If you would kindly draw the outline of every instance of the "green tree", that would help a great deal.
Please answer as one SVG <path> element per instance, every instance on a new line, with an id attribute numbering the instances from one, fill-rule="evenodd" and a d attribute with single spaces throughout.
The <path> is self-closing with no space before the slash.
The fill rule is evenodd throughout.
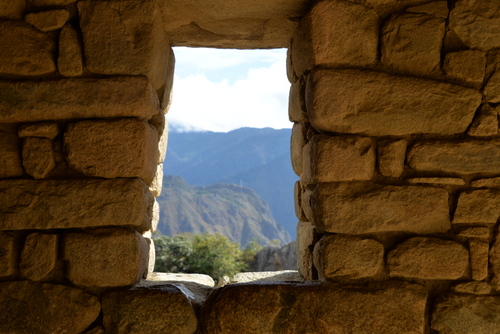
<path id="1" fill-rule="evenodd" d="M 188 272 L 190 267 L 189 259 L 190 259 L 193 253 L 193 245 L 188 235 L 180 234 L 172 237 L 161 236 L 154 239 L 154 242 L 156 254 L 156 258 L 154 271 L 159 272 Z"/>

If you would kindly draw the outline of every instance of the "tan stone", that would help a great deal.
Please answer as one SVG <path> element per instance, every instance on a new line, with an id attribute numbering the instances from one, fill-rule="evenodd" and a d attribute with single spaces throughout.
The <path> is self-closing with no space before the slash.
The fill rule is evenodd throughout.
<path id="1" fill-rule="evenodd" d="M 403 174 L 404 170 L 404 166 L 406 155 L 407 141 L 403 140 L 396 141 L 383 141 L 379 143 L 377 148 L 378 154 L 378 164 L 379 172 L 383 175 L 389 177 L 399 177 Z"/>
<path id="2" fill-rule="evenodd" d="M 157 166 L 155 174 L 150 186 L 149 187 L 150 191 L 152 192 L 155 197 L 159 197 L 161 193 L 162 189 L 163 181 L 163 164 L 162 164 L 157 165 Z"/>
<path id="3" fill-rule="evenodd" d="M 469 243 L 470 260 L 471 272 L 472 279 L 479 281 L 486 279 L 488 276 L 488 263 L 489 243 L 488 241 L 474 240 L 470 240 Z"/>
<path id="4" fill-rule="evenodd" d="M 138 177 L 144 180 L 147 184 L 151 184 L 156 172 L 158 158 L 157 153 L 158 139 L 156 130 L 146 122 L 138 119 L 129 118 L 112 120 L 87 120 L 69 124 L 64 135 L 64 144 L 65 156 L 70 166 L 76 170 L 86 175 L 108 178 L 127 177 Z"/>
<path id="5" fill-rule="evenodd" d="M 298 180 L 294 185 L 294 204 L 295 214 L 297 218 L 301 221 L 307 221 L 307 219 L 303 211 L 302 206 L 302 195 L 303 191 L 300 180 L 299 182 Z"/>
<path id="6" fill-rule="evenodd" d="M 479 190 L 466 191 L 459 194 L 457 207 L 454 215 L 453 224 L 495 224 L 500 216 L 500 189 L 481 189 Z"/>
<path id="7" fill-rule="evenodd" d="M 298 271 L 301 276 L 305 280 L 309 281 L 313 279 L 313 251 L 314 243 L 317 238 L 314 226 L 308 222 L 299 221 L 297 224 L 297 238 L 296 245 L 297 255 Z"/>
<path id="8" fill-rule="evenodd" d="M 489 263 L 490 263 L 489 267 L 492 274 L 491 284 L 493 288 L 497 291 L 500 291 L 500 239 L 497 233 L 496 240 L 490 249 L 489 258 Z"/>
<path id="9" fill-rule="evenodd" d="M 0 22 L 0 74 L 10 74 L 24 76 L 37 76 L 51 73 L 56 71 L 55 60 L 56 41 L 49 35 L 40 31 L 29 24 L 21 21 L 15 21 L 5 20 Z"/>
<path id="10" fill-rule="evenodd" d="M 5 333 L 29 334 L 36 333 L 80 333 L 90 326 L 99 315 L 101 308 L 98 298 L 80 290 L 68 286 L 36 283 L 25 281 L 0 283 L 0 332 Z"/>
<path id="11" fill-rule="evenodd" d="M 23 176 L 24 174 L 21 157 L 22 153 L 21 147 L 21 143 L 17 135 L 16 126 L 0 125 L 0 178 L 7 178 Z"/>
<path id="12" fill-rule="evenodd" d="M 385 186 L 362 182 L 342 182 L 339 183 L 318 184 L 311 195 L 313 223 L 320 232 L 355 234 L 360 234 L 380 232 L 403 231 L 422 234 L 447 232 L 450 228 L 450 223 L 448 203 L 448 192 L 440 188 L 415 186 Z"/>
<path id="13" fill-rule="evenodd" d="M 487 81 L 485 85 L 484 90 L 485 100 L 490 103 L 500 103 L 500 67 L 495 69 L 493 73 Z M 496 61 L 500 61 L 500 57 L 496 57 Z"/>
<path id="14" fill-rule="evenodd" d="M 498 117 L 498 113 L 495 108 L 492 107 L 487 104 L 484 104 L 479 114 L 475 118 L 467 134 L 471 136 L 476 136 L 480 137 L 489 136 L 493 136 L 498 135 L 499 131 Z"/>
<path id="15" fill-rule="evenodd" d="M 29 137 L 34 137 L 45 138 L 53 140 L 59 133 L 59 129 L 57 123 L 53 122 L 41 122 L 35 123 L 25 124 L 19 127 L 18 134 L 20 138 Z"/>
<path id="16" fill-rule="evenodd" d="M 393 135 L 403 135 L 423 133 L 446 135 L 465 132 L 481 102 L 481 95 L 477 91 L 459 86 L 416 78 L 396 76 L 376 72 L 353 70 L 329 70 L 323 69 L 314 71 L 310 74 L 307 89 L 307 107 L 311 124 L 318 130 L 327 132 L 356 133 L 374 136 Z"/>
<path id="17" fill-rule="evenodd" d="M 18 82 L 0 81 L 0 120 L 7 123 L 20 122 L 28 122 L 80 118 L 139 117 L 149 119 L 158 112 L 158 100 L 155 92 L 145 77 L 114 77 L 110 78 L 92 78 L 70 79 L 51 81 L 30 81 Z"/>
<path id="18" fill-rule="evenodd" d="M 17 275 L 18 271 L 18 248 L 16 244 L 16 240 L 15 236 L 11 233 L 5 232 L 0 232 L 0 278 L 13 278 Z"/>
<path id="19" fill-rule="evenodd" d="M 215 285 L 213 278 L 207 275 L 203 274 L 194 274 L 172 273 L 165 273 L 155 272 L 148 275 L 146 280 L 142 280 L 135 286 L 140 287 L 156 286 L 158 285 L 175 284 L 178 286 L 187 286 L 189 290 L 193 290 L 191 286 L 197 286 L 202 288 L 200 289 L 207 289 L 206 291 L 210 292 Z M 195 295 L 195 301 L 200 296 Z"/>
<path id="20" fill-rule="evenodd" d="M 160 11 L 156 1 L 139 1 L 125 0 L 123 1 L 79 1 L 78 6 L 80 17 L 80 25 L 83 37 L 86 65 L 89 71 L 97 74 L 114 75 L 118 74 L 135 75 L 146 75 L 155 89 L 159 89 L 165 84 L 168 65 L 171 52 L 169 40 L 164 29 Z"/>
<path id="21" fill-rule="evenodd" d="M 485 187 L 492 188 L 496 188 L 500 187 L 500 177 L 493 177 L 495 178 L 491 178 L 481 179 L 475 180 L 471 182 L 471 186 L 474 187 L 478 188 Z"/>
<path id="22" fill-rule="evenodd" d="M 292 167 L 295 173 L 299 176 L 301 176 L 303 169 L 303 149 L 306 143 L 306 126 L 302 123 L 296 123 L 293 125 L 292 132 L 290 141 L 291 161 Z"/>
<path id="23" fill-rule="evenodd" d="M 74 285 L 93 287 L 115 287 L 132 285 L 138 282 L 146 271 L 148 262 L 148 246 L 146 241 L 138 232 L 126 229 L 116 229 L 105 229 L 89 232 L 81 232 L 67 233 L 63 239 L 63 250 L 66 263 L 66 276 Z"/>
<path id="24" fill-rule="evenodd" d="M 300 79 L 293 83 L 290 88 L 289 101 L 288 111 L 289 113 L 289 120 L 292 122 L 307 122 L 307 115 L 305 103 L 305 92 L 306 84 L 304 80 Z"/>
<path id="25" fill-rule="evenodd" d="M 26 5 L 25 0 L 9 0 L 7 1 L 2 1 L 0 4 L 0 16 L 1 18 L 12 19 L 21 19 L 23 16 L 25 9 Z"/>
<path id="26" fill-rule="evenodd" d="M 65 9 L 56 9 L 54 10 L 50 10 L 34 13 L 30 13 L 25 16 L 25 21 L 31 24 L 40 30 L 46 32 L 56 30 L 61 28 L 65 25 L 69 18 L 69 11 Z"/>
<path id="27" fill-rule="evenodd" d="M 444 36 L 446 19 L 424 14 L 419 14 L 407 13 L 405 14 L 395 14 L 387 21 L 382 29 L 381 40 L 381 62 L 395 72 L 405 74 L 421 75 L 425 76 L 430 74 L 436 68 L 440 68 L 441 58 L 441 48 Z"/>
<path id="28" fill-rule="evenodd" d="M 169 109 L 172 102 L 172 90 L 174 78 L 175 58 L 174 52 L 170 48 L 170 55 L 168 58 L 168 64 L 166 72 L 165 84 L 161 88 L 157 90 L 160 102 L 160 108 L 162 109 L 163 113 L 167 113 Z"/>
<path id="29" fill-rule="evenodd" d="M 94 227 L 105 226 L 124 226 L 133 227 L 140 231 L 148 231 L 151 227 L 151 214 L 154 198 L 144 183 L 138 179 L 116 179 L 110 180 L 89 179 L 85 180 L 4 180 L 0 181 L 0 230 L 53 229 Z"/>
<path id="30" fill-rule="evenodd" d="M 25 171 L 36 179 L 40 179 L 44 178 L 53 170 L 56 165 L 53 145 L 51 139 L 32 137 L 28 137 L 23 139 L 23 151 L 22 149 L 23 164 Z"/>
<path id="31" fill-rule="evenodd" d="M 48 234 L 32 233 L 27 236 L 21 255 L 20 269 L 21 274 L 26 278 L 33 281 L 40 281 L 49 275 L 56 267 L 58 255 L 58 238 L 57 234 Z"/>
<path id="32" fill-rule="evenodd" d="M 465 83 L 481 85 L 483 81 L 485 73 L 486 59 L 484 52 L 476 50 L 463 50 L 465 51 L 451 52 L 446 54 L 443 65 L 443 69 L 447 76 L 452 79 Z"/>
<path id="33" fill-rule="evenodd" d="M 374 65 L 377 60 L 377 53 L 379 34 L 379 17 L 374 11 L 364 6 L 344 1 L 321 1 L 316 4 L 302 20 L 292 40 L 291 49 L 292 64 L 299 77 L 306 71 L 311 70 L 317 66 L 325 66 L 329 67 L 348 66 L 360 67 Z"/>
<path id="34" fill-rule="evenodd" d="M 466 334 L 474 333 L 475 334 L 496 334 L 500 333 L 500 329 L 498 325 L 500 322 L 500 297 L 496 296 L 474 296 L 456 295 L 450 294 L 436 305 L 432 317 L 431 328 L 441 333 Z"/>
<path id="35" fill-rule="evenodd" d="M 166 118 L 164 118 L 165 120 L 164 129 L 162 134 L 159 138 L 158 147 L 158 164 L 160 164 L 164 162 L 165 161 L 168 144 L 168 122 Z"/>
<path id="36" fill-rule="evenodd" d="M 66 24 L 61 31 L 59 37 L 59 44 L 58 67 L 59 73 L 64 76 L 71 77 L 83 75 L 83 48 L 78 34 L 71 24 Z"/>
<path id="37" fill-rule="evenodd" d="M 159 204 L 156 199 L 154 201 L 152 213 L 151 226 L 151 230 L 149 230 L 153 233 L 157 231 L 158 223 L 159 225 L 160 215 L 160 208 Z"/>
<path id="38" fill-rule="evenodd" d="M 452 290 L 459 293 L 471 294 L 480 295 L 485 295 L 492 294 L 493 290 L 491 286 L 487 283 L 486 282 L 472 281 L 473 282 L 462 283 L 456 284 L 456 285 L 452 287 Z"/>
<path id="39" fill-rule="evenodd" d="M 323 280 L 334 280 L 343 279 L 351 280 L 377 277 L 384 269 L 384 246 L 375 240 L 357 237 L 341 235 L 329 235 L 322 238 L 314 247 L 314 262 L 319 274 L 319 278 Z"/>
<path id="40" fill-rule="evenodd" d="M 463 229 L 460 230 L 457 234 L 458 237 L 470 238 L 482 240 L 489 240 L 490 238 L 490 228 L 482 226 L 477 226 L 473 227 L 467 227 Z"/>
<path id="41" fill-rule="evenodd" d="M 126 328 L 126 333 L 161 333 L 184 334 L 191 334 L 195 332 L 197 328 L 197 318 L 193 307 L 192 302 L 182 289 L 174 285 L 165 285 L 146 288 L 136 288 L 124 291 L 111 292 L 104 295 L 102 303 L 103 315 L 103 322 L 106 333 L 123 333 Z"/>
<path id="42" fill-rule="evenodd" d="M 408 157 L 409 165 L 417 171 L 422 172 L 433 172 L 458 174 L 493 173 L 500 173 L 500 140 L 492 140 L 488 142 L 469 140 L 467 141 L 454 142 L 442 141 L 424 142 L 418 143 L 409 150 Z"/>
<path id="43" fill-rule="evenodd" d="M 145 278 L 149 275 L 154 272 L 155 262 L 156 256 L 156 252 L 153 238 L 143 236 L 147 243 L 148 247 L 148 260 L 146 272 L 143 274 L 143 278 Z"/>
<path id="44" fill-rule="evenodd" d="M 280 271 L 271 271 L 249 272 L 237 273 L 230 279 L 230 284 L 238 283 L 261 282 L 290 282 L 294 281 L 298 282 L 302 282 L 303 280 L 296 270 L 284 270 Z"/>
<path id="45" fill-rule="evenodd" d="M 498 33 L 500 30 L 500 9 L 496 0 L 484 0 L 480 1 L 470 0 L 459 0 L 454 4 L 454 8 L 450 11 L 449 25 L 459 37 L 464 44 L 471 48 L 486 51 L 500 47 L 500 41 L 498 38 Z"/>
<path id="46" fill-rule="evenodd" d="M 364 180 L 369 180 L 373 178 L 375 167 L 375 151 L 371 138 L 344 136 L 333 137 L 326 135 L 316 135 L 308 142 L 303 151 L 303 165 L 302 182 L 311 183 L 341 181 Z"/>
<path id="47" fill-rule="evenodd" d="M 410 178 L 406 181 L 411 184 L 435 184 L 448 185 L 461 186 L 465 185 L 465 181 L 463 179 L 457 178 Z"/>
<path id="48" fill-rule="evenodd" d="M 414 7 L 407 8 L 406 12 L 418 13 L 422 13 L 436 16 L 437 17 L 443 18 L 447 18 L 449 13 L 447 1 L 434 1 L 436 2 L 431 2 L 426 4 Z"/>
<path id="49" fill-rule="evenodd" d="M 452 241 L 433 238 L 413 237 L 398 245 L 388 254 L 387 261 L 390 277 L 399 277 L 438 280 L 454 280 L 462 278 L 468 274 L 469 258 L 469 252 L 460 244 Z"/>
<path id="50" fill-rule="evenodd" d="M 290 333 L 320 333 L 324 334 L 347 333 L 391 334 L 410 333 L 424 333 L 426 325 L 425 315 L 427 292 L 422 286 L 398 282 L 394 282 L 392 286 L 345 288 L 332 284 L 246 284 L 228 285 L 215 291 L 202 309 L 200 320 L 202 332 L 223 334 L 244 333 L 252 334 L 271 333 L 281 334 Z"/>

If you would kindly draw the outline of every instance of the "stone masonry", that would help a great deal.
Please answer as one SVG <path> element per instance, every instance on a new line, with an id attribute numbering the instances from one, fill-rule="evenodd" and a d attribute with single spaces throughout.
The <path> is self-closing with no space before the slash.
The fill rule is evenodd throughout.
<path id="1" fill-rule="evenodd" d="M 500 101 L 500 3 L 495 0 L 259 0 L 255 1 L 187 0 L 13 0 L 0 3 L 0 333 L 202 333 L 206 334 L 243 333 L 344 333 L 389 334 L 464 333 L 487 334 L 500 333 L 500 139 L 497 107 Z M 225 48 L 288 48 L 289 114 L 293 127 L 291 142 L 292 167 L 301 178 L 294 188 L 298 221 L 297 255 L 302 282 L 242 283 L 215 288 L 193 283 L 153 283 L 143 280 L 154 265 L 154 246 L 150 237 L 156 226 L 159 212 L 155 197 L 160 195 L 168 132 L 165 116 L 170 102 L 174 65 L 172 46 L 199 46 Z"/>

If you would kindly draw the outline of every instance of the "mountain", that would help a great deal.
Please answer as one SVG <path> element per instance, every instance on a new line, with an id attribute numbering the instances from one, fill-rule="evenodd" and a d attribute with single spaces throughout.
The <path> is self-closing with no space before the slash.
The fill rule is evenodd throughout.
<path id="1" fill-rule="evenodd" d="M 217 183 L 232 183 L 253 189 L 269 206 L 276 221 L 284 226 L 294 240 L 297 219 L 294 213 L 293 190 L 294 184 L 298 178 L 292 170 L 290 159 L 290 143 L 291 129 L 283 129 L 279 130 L 268 128 L 261 129 L 249 128 L 241 128 L 226 133 L 208 132 L 186 132 L 178 133 L 170 131 L 166 162 L 164 166 L 164 173 L 171 175 L 180 175 L 190 184 L 201 186 L 206 186 Z"/>
<path id="2" fill-rule="evenodd" d="M 158 228 L 162 234 L 173 235 L 184 232 L 198 233 L 214 233 L 218 232 L 226 236 L 231 240 L 244 245 L 255 239 L 266 245 L 272 239 L 277 239 L 284 243 L 288 242 L 292 239 L 282 225 L 275 221 L 267 204 L 252 190 L 248 188 L 230 184 L 216 184 L 209 186 L 197 186 L 189 185 L 182 177 L 165 175 L 163 182 L 163 188 L 161 196 L 157 199 L 160 205 L 160 215 L 161 219 Z"/>

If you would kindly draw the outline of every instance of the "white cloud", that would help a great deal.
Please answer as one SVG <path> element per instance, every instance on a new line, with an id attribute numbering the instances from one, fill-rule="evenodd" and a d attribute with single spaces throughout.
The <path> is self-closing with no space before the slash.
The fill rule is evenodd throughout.
<path id="1" fill-rule="evenodd" d="M 190 75 L 176 73 L 174 81 L 173 102 L 167 117 L 172 125 L 184 125 L 192 129 L 200 129 L 212 131 L 225 132 L 241 127 L 259 127 L 288 128 L 292 126 L 288 119 L 288 97 L 290 85 L 286 76 L 286 53 L 282 50 L 270 50 L 272 52 L 242 51 L 246 53 L 250 52 L 253 58 L 235 57 L 241 51 L 233 50 L 216 50 L 204 49 L 201 55 L 192 55 L 186 56 L 184 49 L 181 54 L 176 53 L 177 64 L 187 58 L 186 64 L 182 63 L 182 67 L 191 66 L 194 74 Z M 220 70 L 224 68 L 233 68 L 239 79 L 229 76 L 215 80 L 198 69 L 204 70 Z M 216 56 L 216 52 L 220 52 L 220 56 Z"/>

